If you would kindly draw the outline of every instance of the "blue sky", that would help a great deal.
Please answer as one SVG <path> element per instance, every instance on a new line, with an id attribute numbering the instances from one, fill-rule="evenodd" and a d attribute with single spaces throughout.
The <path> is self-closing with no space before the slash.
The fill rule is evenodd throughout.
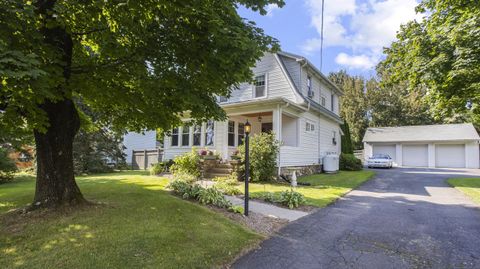
<path id="1" fill-rule="evenodd" d="M 383 57 L 382 49 L 390 44 L 394 39 L 400 25 L 414 19 L 421 19 L 421 15 L 415 13 L 414 9 L 417 4 L 416 0 L 325 0 L 324 31 L 324 47 L 322 72 L 326 74 L 330 72 L 345 69 L 351 74 L 357 74 L 367 76 L 375 75 L 374 67 Z M 272 4 L 268 8 L 269 12 L 265 17 L 244 8 L 239 8 L 239 13 L 243 17 L 256 22 L 258 26 L 264 29 L 267 34 L 276 38 L 280 41 L 282 50 L 305 56 L 319 68 L 320 59 L 321 0 L 286 0 L 286 5 L 281 9 Z"/>

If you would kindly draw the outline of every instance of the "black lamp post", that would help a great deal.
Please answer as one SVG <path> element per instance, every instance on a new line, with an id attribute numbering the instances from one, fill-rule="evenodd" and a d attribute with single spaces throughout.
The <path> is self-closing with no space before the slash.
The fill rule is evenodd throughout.
<path id="1" fill-rule="evenodd" d="M 249 188 L 248 190 L 250 172 L 249 153 L 249 135 L 251 131 L 251 124 L 247 121 L 244 126 L 245 128 L 245 190 L 244 211 L 244 215 L 248 217 L 249 207 L 248 209 L 249 201 Z"/>

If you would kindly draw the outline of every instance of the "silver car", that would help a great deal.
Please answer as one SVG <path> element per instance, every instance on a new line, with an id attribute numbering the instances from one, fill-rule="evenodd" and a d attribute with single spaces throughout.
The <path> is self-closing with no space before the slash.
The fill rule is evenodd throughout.
<path id="1" fill-rule="evenodd" d="M 374 154 L 374 155 L 370 157 L 367 161 L 367 167 L 370 168 L 374 167 L 379 168 L 392 168 L 393 166 L 393 160 L 389 155 L 385 154 Z"/>

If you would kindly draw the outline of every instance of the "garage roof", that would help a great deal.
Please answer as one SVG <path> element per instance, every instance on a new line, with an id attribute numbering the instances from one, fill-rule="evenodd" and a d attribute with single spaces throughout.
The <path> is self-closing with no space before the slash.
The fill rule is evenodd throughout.
<path id="1" fill-rule="evenodd" d="M 398 127 L 378 127 L 368 128 L 362 142 L 403 142 L 426 141 L 439 141 L 480 140 L 479 136 L 472 124 L 468 123 L 469 124 L 455 124 L 433 125 L 406 126 Z"/>

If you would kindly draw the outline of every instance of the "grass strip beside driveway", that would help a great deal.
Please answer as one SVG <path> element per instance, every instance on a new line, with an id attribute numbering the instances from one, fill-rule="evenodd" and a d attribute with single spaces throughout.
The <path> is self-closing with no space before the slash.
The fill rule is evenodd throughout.
<path id="1" fill-rule="evenodd" d="M 459 190 L 472 199 L 475 203 L 480 204 L 480 178 L 453 178 L 448 180 L 448 183 L 452 186 Z"/>
<path id="2" fill-rule="evenodd" d="M 300 182 L 310 183 L 310 186 L 298 186 L 295 190 L 304 195 L 307 201 L 307 205 L 318 207 L 324 207 L 333 202 L 342 196 L 354 189 L 374 176 L 375 172 L 367 170 L 360 171 L 341 171 L 335 174 L 318 174 L 301 177 L 297 180 Z M 276 195 L 285 190 L 289 190 L 291 187 L 285 184 L 265 183 L 250 183 L 250 190 L 252 198 L 260 197 L 266 193 L 272 192 Z"/>

